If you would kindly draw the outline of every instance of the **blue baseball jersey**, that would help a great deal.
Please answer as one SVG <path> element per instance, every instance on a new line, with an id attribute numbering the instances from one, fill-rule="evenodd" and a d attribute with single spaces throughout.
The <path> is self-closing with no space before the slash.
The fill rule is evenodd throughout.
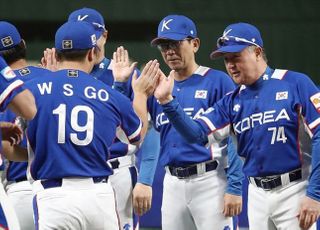
<path id="1" fill-rule="evenodd" d="M 6 169 L 6 177 L 7 181 L 18 181 L 25 180 L 27 179 L 26 175 L 28 163 L 26 162 L 17 162 L 9 161 L 7 166 Z M 14 70 L 14 72 L 17 77 L 18 78 L 24 82 L 44 76 L 50 71 L 46 69 L 33 66 L 28 66 L 20 69 Z M 16 115 L 10 110 L 6 110 L 4 113 L 0 114 L 0 121 L 5 121 L 14 123 L 19 124 L 19 121 Z M 20 145 L 26 148 L 27 146 L 26 138 L 23 138 L 22 143 L 21 141 Z"/>
<path id="2" fill-rule="evenodd" d="M 174 84 L 173 95 L 178 101 L 187 115 L 194 119 L 198 117 L 226 94 L 233 90 L 234 90 L 234 84 L 228 75 L 223 72 L 206 67 L 200 66 L 190 77 L 182 81 L 175 81 Z M 171 166 L 185 166 L 210 160 L 221 154 L 220 149 L 227 144 L 225 143 L 221 143 L 216 145 L 212 145 L 211 148 L 207 148 L 201 145 L 188 143 L 176 130 L 169 121 L 169 120 L 164 113 L 161 105 L 157 101 L 156 97 L 151 97 L 148 101 L 148 110 L 151 115 L 155 129 L 160 132 L 161 143 L 160 162 L 162 166 L 170 165 Z"/>
<path id="3" fill-rule="evenodd" d="M 112 87 L 114 84 L 114 77 L 112 72 L 112 68 L 113 62 L 112 60 L 105 58 L 99 63 L 100 64 L 95 65 L 91 73 L 95 78 L 103 82 L 109 86 Z M 127 144 L 126 144 L 122 142 L 118 139 L 116 138 L 113 144 L 111 145 L 110 150 L 110 159 L 111 159 L 127 155 L 128 154 L 135 150 L 135 148 L 133 148 Z M 126 83 L 122 84 L 121 85 L 121 90 L 123 90 L 125 95 L 132 100 L 133 98 L 133 91 L 131 87 L 131 77 Z"/>
<path id="4" fill-rule="evenodd" d="M 106 162 L 109 157 L 109 148 L 117 135 L 130 143 L 140 141 L 141 121 L 134 112 L 130 101 L 124 96 L 103 83 L 95 79 L 90 75 L 79 70 L 67 69 L 47 74 L 47 76 L 26 82 L 26 86 L 31 90 L 35 97 L 38 111 L 34 119 L 28 124 L 27 135 L 31 152 L 31 160 L 30 173 L 33 179 L 49 179 L 69 177 L 97 177 L 111 175 L 112 171 Z"/>
<path id="5" fill-rule="evenodd" d="M 23 83 L 23 81 L 19 80 L 16 76 L 12 69 L 8 66 L 7 65 L 3 58 L 0 55 L 0 110 L 1 112 L 5 110 L 10 102 L 12 101 L 15 96 L 24 90 Z"/>
<path id="6" fill-rule="evenodd" d="M 208 134 L 210 139 L 219 139 L 229 135 L 230 131 L 235 134 L 238 144 L 238 153 L 246 159 L 244 165 L 244 173 L 248 176 L 256 177 L 281 174 L 299 168 L 304 164 L 303 157 L 305 151 L 301 148 L 306 145 L 300 141 L 307 139 L 302 135 L 309 134 L 311 138 L 314 132 L 318 132 L 320 121 L 320 92 L 307 75 L 291 71 L 281 70 L 273 70 L 268 67 L 263 75 L 253 85 L 247 86 L 240 86 L 232 93 L 226 96 L 204 115 L 198 121 Z"/>

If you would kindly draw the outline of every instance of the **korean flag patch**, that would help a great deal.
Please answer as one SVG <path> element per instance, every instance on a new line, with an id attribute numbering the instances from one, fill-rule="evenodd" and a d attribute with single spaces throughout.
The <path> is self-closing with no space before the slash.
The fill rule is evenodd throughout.
<path id="1" fill-rule="evenodd" d="M 317 93 L 310 97 L 310 99 L 314 107 L 315 107 L 318 112 L 320 112 L 320 92 L 318 93 Z"/>
<path id="2" fill-rule="evenodd" d="M 207 90 L 196 90 L 194 98 L 195 96 L 195 98 L 206 99 L 207 97 Z"/>

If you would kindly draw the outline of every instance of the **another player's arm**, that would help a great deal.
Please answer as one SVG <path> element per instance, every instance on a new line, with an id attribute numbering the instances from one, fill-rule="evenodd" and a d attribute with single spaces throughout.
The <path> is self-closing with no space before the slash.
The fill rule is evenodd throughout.
<path id="1" fill-rule="evenodd" d="M 1 152 L 8 160 L 15 161 L 26 161 L 28 160 L 28 156 L 27 149 L 24 148 L 18 145 L 22 139 L 23 132 L 18 125 L 14 124 L 10 122 L 0 122 L 1 131 L 2 139 L 2 147 Z"/>
<path id="2" fill-rule="evenodd" d="M 23 83 L 20 79 L 15 80 L 15 77 L 8 80 L 6 76 L 6 72 L 11 72 L 13 73 L 6 63 L 4 59 L 0 55 L 0 69 L 2 74 L 2 71 L 4 75 L 1 75 L 0 84 L 8 86 L 4 89 L 2 89 L 0 93 L 1 97 L 5 98 L 9 97 L 8 104 L 3 106 L 3 110 L 7 107 L 17 114 L 28 120 L 33 119 L 37 111 L 34 98 L 31 92 L 27 89 L 23 88 Z M 15 93 L 10 96 L 13 92 Z"/>

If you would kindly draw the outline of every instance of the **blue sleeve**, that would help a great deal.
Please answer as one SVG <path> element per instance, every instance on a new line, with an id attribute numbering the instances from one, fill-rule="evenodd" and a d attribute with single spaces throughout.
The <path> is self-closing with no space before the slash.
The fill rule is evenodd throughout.
<path id="1" fill-rule="evenodd" d="M 316 131 L 313 136 L 312 141 L 312 170 L 309 178 L 309 182 L 306 193 L 308 197 L 310 197 L 318 201 L 320 201 L 320 127 L 317 127 Z"/>
<path id="2" fill-rule="evenodd" d="M 158 161 L 160 150 L 160 136 L 158 132 L 153 128 L 151 128 L 148 132 L 140 149 L 139 153 L 141 156 L 141 162 L 139 171 L 138 182 L 144 184 L 151 186 L 152 186 L 153 181 Z"/>
<path id="3" fill-rule="evenodd" d="M 190 143 L 197 143 L 201 145 L 206 145 L 208 141 L 208 139 L 207 135 L 200 124 L 191 119 L 183 110 L 180 105 L 176 99 L 173 99 L 173 100 L 166 104 L 162 105 L 163 110 L 167 117 L 169 118 L 170 122 L 179 133 Z"/>
<path id="4" fill-rule="evenodd" d="M 112 89 L 113 88 L 122 94 L 128 97 L 129 99 L 130 97 L 130 93 L 127 86 L 127 82 L 115 82 L 114 81 L 113 85 Z"/>
<path id="5" fill-rule="evenodd" d="M 242 196 L 242 184 L 244 177 L 244 175 L 242 171 L 243 163 L 236 151 L 236 149 L 231 137 L 229 137 L 228 147 L 227 151 L 228 157 L 228 166 L 229 166 L 226 170 L 227 180 L 227 184 L 226 193 Z"/>

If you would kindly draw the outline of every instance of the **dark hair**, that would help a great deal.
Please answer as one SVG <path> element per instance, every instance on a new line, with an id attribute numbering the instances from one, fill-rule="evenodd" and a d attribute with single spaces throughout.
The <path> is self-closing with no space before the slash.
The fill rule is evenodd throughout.
<path id="1" fill-rule="evenodd" d="M 82 50 L 78 49 L 79 50 L 57 50 L 56 53 L 58 62 L 59 61 L 83 61 L 85 58 L 87 54 L 90 49 L 86 49 Z"/>
<path id="2" fill-rule="evenodd" d="M 15 62 L 21 59 L 25 59 L 26 57 L 26 46 L 23 40 L 21 40 L 21 42 L 13 47 L 9 49 L 5 50 L 1 50 L 0 53 L 3 57 L 7 63 L 9 65 L 10 65 Z"/>

